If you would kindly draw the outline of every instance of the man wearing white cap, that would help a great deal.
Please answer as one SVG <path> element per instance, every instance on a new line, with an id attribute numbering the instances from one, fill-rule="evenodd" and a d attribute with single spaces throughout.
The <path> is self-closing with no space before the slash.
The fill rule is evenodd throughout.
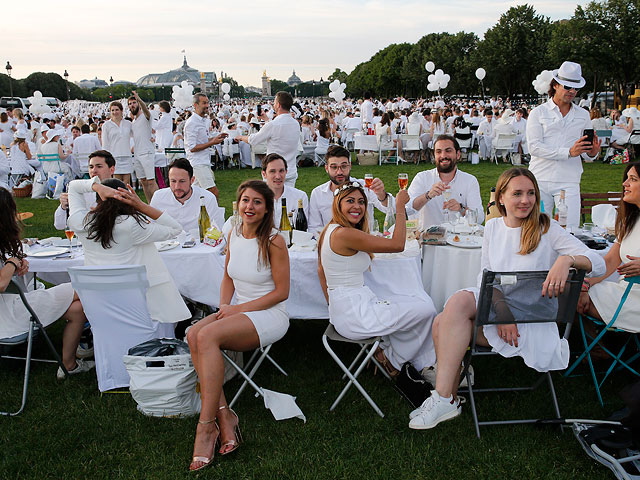
<path id="1" fill-rule="evenodd" d="M 549 88 L 549 101 L 533 109 L 528 119 L 526 133 L 528 146 L 531 157 L 529 168 L 537 179 L 546 212 L 550 214 L 555 200 L 559 202 L 561 190 L 565 190 L 565 199 L 568 209 L 567 226 L 578 227 L 580 219 L 580 181 L 583 170 L 582 159 L 593 161 L 600 151 L 600 142 L 594 133 L 593 143 L 589 142 L 583 130 L 592 129 L 589 112 L 572 103 L 579 89 L 586 85 L 579 64 L 565 61 L 559 69 L 553 71 L 553 76 Z"/>

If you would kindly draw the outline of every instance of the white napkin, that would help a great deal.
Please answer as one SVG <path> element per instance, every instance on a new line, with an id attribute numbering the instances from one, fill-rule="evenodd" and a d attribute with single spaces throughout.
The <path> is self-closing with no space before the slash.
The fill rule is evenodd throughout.
<path id="1" fill-rule="evenodd" d="M 302 419 L 306 424 L 306 417 L 295 402 L 296 398 L 290 395 L 268 390 L 263 388 L 264 402 L 265 408 L 268 408 L 272 413 L 276 420 L 282 420 L 296 417 Z"/>
<path id="2" fill-rule="evenodd" d="M 609 204 L 600 204 L 592 207 L 592 220 L 594 224 L 602 228 L 614 228 L 616 219 L 617 215 L 617 212 L 614 206 Z"/>

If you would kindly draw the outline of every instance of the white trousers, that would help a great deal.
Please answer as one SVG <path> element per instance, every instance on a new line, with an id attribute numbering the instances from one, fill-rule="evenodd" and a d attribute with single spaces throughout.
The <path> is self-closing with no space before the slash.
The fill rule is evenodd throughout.
<path id="1" fill-rule="evenodd" d="M 478 137 L 479 149 L 479 154 L 481 159 L 485 159 L 489 157 L 491 153 L 492 143 L 492 138 L 484 135 Z"/>
<path id="2" fill-rule="evenodd" d="M 560 191 L 565 189 L 565 202 L 568 208 L 567 226 L 575 228 L 579 226 L 580 222 L 580 183 L 553 182 L 539 181 L 538 183 L 541 194 L 541 198 L 544 204 L 545 212 L 551 216 L 553 216 L 552 206 L 557 205 L 560 200 Z"/>
<path id="3" fill-rule="evenodd" d="M 436 358 L 432 335 L 432 324 L 436 311 L 431 299 L 426 300 L 405 296 L 395 296 L 387 301 L 378 299 L 367 286 L 359 288 L 338 288 L 329 291 L 329 306 L 330 320 L 338 333 L 347 338 L 358 340 L 382 335 L 384 341 L 383 348 L 386 356 L 395 368 L 400 369 L 404 363 L 411 362 L 417 370 L 435 364 Z"/>

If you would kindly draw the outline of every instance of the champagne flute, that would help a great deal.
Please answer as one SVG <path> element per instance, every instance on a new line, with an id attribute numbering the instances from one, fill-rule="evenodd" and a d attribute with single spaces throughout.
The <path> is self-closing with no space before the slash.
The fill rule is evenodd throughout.
<path id="1" fill-rule="evenodd" d="M 67 226 L 67 227 L 65 230 L 65 234 L 68 240 L 69 240 L 70 250 L 70 258 L 73 258 L 72 241 L 73 238 L 75 234 L 76 233 L 72 230 Z"/>
<path id="2" fill-rule="evenodd" d="M 365 183 L 365 187 L 369 189 L 370 189 L 373 181 L 373 174 L 369 173 L 365 173 L 364 177 Z"/>
<path id="3" fill-rule="evenodd" d="M 472 236 L 475 236 L 476 232 L 477 224 L 478 214 L 477 210 L 473 209 L 469 209 L 466 213 L 465 217 L 466 217 L 468 223 L 472 230 Z"/>
<path id="4" fill-rule="evenodd" d="M 445 203 L 449 201 L 451 198 L 451 191 L 447 184 L 445 184 L 445 190 L 443 191 L 443 195 Z M 446 219 L 448 219 L 447 222 L 450 222 L 451 220 L 449 217 L 449 212 L 448 208 L 444 208 L 443 212 L 445 216 Z"/>
<path id="5" fill-rule="evenodd" d="M 399 188 L 402 190 L 406 190 L 406 189 L 408 185 L 408 174 L 406 173 L 399 173 L 398 176 L 398 180 Z"/>

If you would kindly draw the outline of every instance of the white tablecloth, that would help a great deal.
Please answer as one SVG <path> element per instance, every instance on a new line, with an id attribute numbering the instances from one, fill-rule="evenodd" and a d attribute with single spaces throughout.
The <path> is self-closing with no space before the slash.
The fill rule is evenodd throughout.
<path id="1" fill-rule="evenodd" d="M 378 151 L 378 143 L 376 135 L 368 135 L 354 134 L 354 145 L 355 143 L 354 150 L 365 150 Z"/>
<path id="2" fill-rule="evenodd" d="M 225 256 L 219 254 L 219 249 L 203 245 L 199 245 L 189 249 L 177 248 L 160 253 L 181 294 L 193 300 L 213 306 L 219 306 L 220 286 L 223 277 Z M 291 318 L 304 319 L 319 319 L 328 318 L 328 309 L 322 292 L 317 274 L 317 251 L 290 251 L 291 283 L 287 309 Z M 420 256 L 410 257 L 397 255 L 389 256 L 379 253 L 374 259 L 370 272 L 365 272 L 365 282 L 379 298 L 385 299 L 398 295 L 425 297 L 420 277 Z M 67 267 L 83 265 L 85 260 L 81 254 L 73 259 L 65 258 L 60 259 L 28 257 L 30 272 L 38 272 L 37 276 L 53 283 L 62 283 L 68 280 Z"/>
<path id="3" fill-rule="evenodd" d="M 458 290 L 476 286 L 481 264 L 481 248 L 468 249 L 447 245 L 424 245 L 422 249 L 422 282 L 424 289 L 431 297 L 437 311 L 442 312 L 447 299 Z"/>

